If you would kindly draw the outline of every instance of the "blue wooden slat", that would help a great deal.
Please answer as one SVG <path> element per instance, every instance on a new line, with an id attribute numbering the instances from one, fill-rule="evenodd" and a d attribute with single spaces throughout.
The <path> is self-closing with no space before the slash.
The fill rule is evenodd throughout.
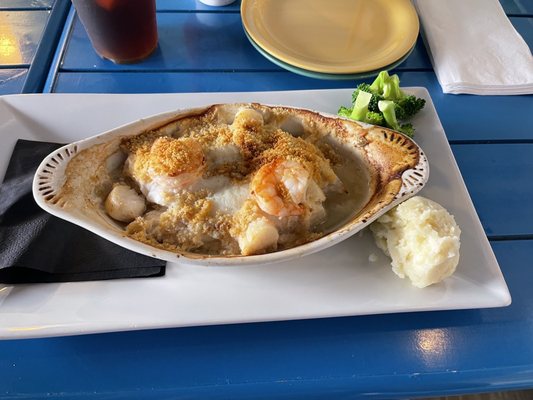
<path id="1" fill-rule="evenodd" d="M 22 89 L 27 73 L 27 69 L 0 69 L 0 95 L 13 94 L 20 93 Z"/>
<path id="2" fill-rule="evenodd" d="M 530 0 L 499 0 L 507 14 L 526 15 L 533 15 L 533 2 Z"/>
<path id="3" fill-rule="evenodd" d="M 227 6 L 217 7 L 208 6 L 204 4 L 197 0 L 156 0 L 156 6 L 158 11 L 189 11 L 212 12 L 239 12 L 240 8 L 240 1 L 235 1 Z"/>
<path id="4" fill-rule="evenodd" d="M 239 14 L 183 13 L 158 13 L 159 47 L 153 55 L 142 63 L 127 65 L 116 65 L 109 61 L 101 59 L 92 48 L 82 25 L 76 17 L 61 70 L 100 70 L 113 71 L 136 70 L 258 70 L 282 70 L 259 54 L 248 41 L 244 34 Z M 399 67 L 411 69 L 432 68 L 422 42 L 418 41 L 415 49 L 409 58 Z"/>
<path id="5" fill-rule="evenodd" d="M 51 8 L 55 0 L 2 0 L 0 3 L 0 9 L 36 9 L 34 8 L 43 9 L 47 9 Z"/>
<path id="6" fill-rule="evenodd" d="M 2 38 L 2 50 L 0 53 L 0 65 L 22 65 L 31 63 L 42 36 L 43 30 L 48 18 L 49 11 L 0 11 L 0 35 Z"/>
<path id="7" fill-rule="evenodd" d="M 47 74 L 51 65 L 56 47 L 59 41 L 66 18 L 71 7 L 70 0 L 57 0 L 50 14 L 50 16 L 43 33 L 41 42 L 36 51 L 33 62 L 29 68 L 27 78 L 23 88 L 23 93 L 41 93 L 45 83 Z"/>
<path id="8" fill-rule="evenodd" d="M 452 145 L 453 151 L 478 213 L 487 235 L 492 236 L 517 235 L 533 235 L 533 184 L 531 178 L 533 170 L 533 143 L 529 144 L 503 144 L 481 145 Z"/>
<path id="9" fill-rule="evenodd" d="M 303 77 L 292 73 L 281 72 L 214 73 L 59 73 L 53 92 L 138 93 L 181 92 L 259 91 L 340 88 L 354 87 L 359 81 L 327 81 Z M 424 86 L 429 90 L 449 139 L 456 140 L 533 140 L 533 112 L 524 112 L 533 109 L 533 96 L 490 96 L 448 95 L 444 94 L 433 72 L 399 72 L 402 86 Z M 502 119 L 506 121 L 502 130 Z"/>
<path id="10" fill-rule="evenodd" d="M 43 88 L 43 93 L 50 93 L 55 84 L 56 78 L 64 51 L 66 46 L 67 40 L 70 33 L 70 28 L 75 15 L 75 11 L 73 6 L 71 6 L 67 16 L 54 52 L 53 56 Z"/>
<path id="11" fill-rule="evenodd" d="M 505 308 L 384 315 L 283 322 L 144 331 L 34 340 L 0 342 L 0 391 L 8 397 L 37 398 L 63 397 L 150 399 L 160 398 L 215 399 L 290 399 L 353 399 L 360 395 L 370 398 L 406 398 L 415 394 L 429 396 L 486 390 L 489 381 L 491 390 L 526 387 L 533 378 L 533 294 L 530 288 L 530 268 L 533 240 L 492 243 L 513 297 L 512 305 Z"/>
<path id="12" fill-rule="evenodd" d="M 235 91 L 256 91 L 331 88 L 343 88 L 350 87 L 356 83 L 349 81 L 330 81 L 308 78 L 280 70 L 279 72 L 180 72 L 143 73 L 137 72 L 118 72 L 113 74 L 96 72 L 92 73 L 59 73 L 54 92 L 133 93 L 210 92 Z"/>

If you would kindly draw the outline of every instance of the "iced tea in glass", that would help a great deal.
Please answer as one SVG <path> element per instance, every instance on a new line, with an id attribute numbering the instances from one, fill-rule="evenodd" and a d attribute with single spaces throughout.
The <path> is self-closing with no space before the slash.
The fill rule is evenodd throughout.
<path id="1" fill-rule="evenodd" d="M 99 55 L 116 63 L 132 63 L 143 59 L 150 55 L 157 45 L 158 36 L 157 31 L 155 0 L 72 0 L 81 21 L 85 28 L 94 48 Z"/>

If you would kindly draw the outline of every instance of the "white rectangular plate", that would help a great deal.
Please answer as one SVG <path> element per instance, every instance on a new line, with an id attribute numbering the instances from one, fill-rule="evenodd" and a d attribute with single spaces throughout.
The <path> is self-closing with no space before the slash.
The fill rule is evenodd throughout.
<path id="1" fill-rule="evenodd" d="M 430 180 L 420 194 L 440 203 L 454 215 L 462 230 L 460 263 L 455 274 L 443 282 L 424 289 L 414 288 L 407 279 L 402 280 L 391 271 L 390 262 L 375 246 L 370 232 L 363 232 L 330 249 L 296 260 L 280 264 L 240 267 L 205 267 L 168 264 L 166 276 L 160 278 L 134 279 L 58 284 L 0 285 L 0 339 L 56 336 L 143 329 L 298 319 L 418 311 L 496 307 L 510 305 L 511 298 L 503 277 L 467 191 L 428 92 L 423 88 L 411 88 L 407 91 L 427 100 L 427 106 L 413 121 L 417 131 L 415 139 L 427 154 L 430 164 Z M 11 152 L 17 139 L 63 142 L 72 142 L 159 112 L 223 102 L 257 102 L 303 107 L 334 114 L 340 105 L 350 103 L 352 89 L 336 90 L 273 92 L 168 94 L 162 95 L 21 95 L 0 97 L 0 178 L 4 175 Z"/>

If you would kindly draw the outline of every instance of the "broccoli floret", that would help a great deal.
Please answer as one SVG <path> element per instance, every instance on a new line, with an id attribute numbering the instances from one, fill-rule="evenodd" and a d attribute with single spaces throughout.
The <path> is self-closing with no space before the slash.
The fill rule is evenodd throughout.
<path id="1" fill-rule="evenodd" d="M 413 126 L 411 123 L 401 124 L 399 131 L 406 135 L 407 136 L 412 138 L 414 135 L 414 131 L 415 131 Z"/>
<path id="2" fill-rule="evenodd" d="M 379 109 L 378 105 L 379 101 L 383 100 L 385 99 L 381 96 L 374 94 L 373 94 L 370 102 L 369 105 L 368 109 L 373 112 L 378 112 L 379 114 Z"/>
<path id="3" fill-rule="evenodd" d="M 395 103 L 390 100 L 383 100 L 378 103 L 378 106 L 383 115 L 387 126 L 397 131 L 401 130 L 397 118 L 395 112 Z"/>
<path id="4" fill-rule="evenodd" d="M 412 137 L 414 132 L 413 124 L 400 124 L 400 121 L 408 120 L 425 106 L 425 100 L 403 92 L 400 87 L 400 81 L 397 74 L 390 76 L 387 71 L 381 71 L 372 84 L 362 83 L 358 85 L 352 95 L 352 108 L 345 107 L 341 107 L 338 112 L 339 115 L 367 123 L 388 127 Z"/>
<path id="5" fill-rule="evenodd" d="M 362 83 L 358 85 L 352 94 L 352 104 L 354 104 L 360 91 L 363 91 L 368 93 L 372 93 L 370 89 L 370 84 L 366 83 Z"/>
<path id="6" fill-rule="evenodd" d="M 369 91 L 375 95 L 383 97 L 384 100 L 391 100 L 396 101 L 406 96 L 400 88 L 400 81 L 398 75 L 394 75 L 390 76 L 387 71 L 381 71 L 376 78 L 369 88 Z"/>
<path id="7" fill-rule="evenodd" d="M 397 106 L 402 109 L 402 115 L 400 116 L 397 109 L 397 117 L 402 120 L 407 119 L 411 117 L 417 113 L 424 107 L 426 102 L 425 99 L 419 98 L 413 95 L 407 95 L 401 99 L 397 101 Z"/>
<path id="8" fill-rule="evenodd" d="M 383 115 L 381 114 L 382 113 L 369 111 L 366 115 L 365 120 L 365 122 L 370 124 L 383 126 L 385 125 L 385 121 Z"/>
<path id="9" fill-rule="evenodd" d="M 383 95 L 384 83 L 390 79 L 389 75 L 387 71 L 381 71 L 373 82 L 369 87 L 370 92 L 381 95 Z"/>
<path id="10" fill-rule="evenodd" d="M 389 79 L 383 82 L 383 97 L 387 100 L 391 100 L 396 102 L 405 97 L 405 95 L 400 88 L 400 81 L 398 75 L 394 75 L 389 77 Z"/>
<path id="11" fill-rule="evenodd" d="M 385 125 L 385 121 L 381 113 L 377 112 L 367 111 L 361 119 L 358 119 L 360 121 L 375 125 L 379 125 L 383 126 Z M 352 114 L 354 113 L 352 108 L 341 106 L 337 113 L 340 116 L 346 117 L 352 119 L 356 119 Z M 362 108 L 360 109 L 362 114 L 364 110 L 364 104 L 366 100 L 364 98 L 368 96 L 368 93 L 362 96 L 359 104 Z"/>
<path id="12" fill-rule="evenodd" d="M 342 106 L 341 106 L 338 111 L 337 113 L 340 117 L 341 116 L 349 118 L 351 117 L 352 110 L 353 109 Z"/>
<path id="13" fill-rule="evenodd" d="M 397 120 L 403 120 L 407 119 L 405 110 L 400 106 L 396 103 L 395 104 L 395 112 Z"/>
<path id="14" fill-rule="evenodd" d="M 414 129 L 412 124 L 408 123 L 401 125 L 399 123 L 396 114 L 396 106 L 394 102 L 389 100 L 379 101 L 379 107 L 384 117 L 387 126 L 406 135 L 406 136 L 413 137 L 414 133 Z"/>
<path id="15" fill-rule="evenodd" d="M 369 106 L 372 100 L 373 96 L 371 93 L 360 91 L 356 99 L 351 116 L 351 118 L 360 121 L 376 125 L 384 125 L 385 121 L 382 114 L 379 112 L 374 112 L 369 110 Z"/>
<path id="16" fill-rule="evenodd" d="M 384 99 L 381 95 L 374 93 L 370 91 L 370 85 L 366 83 L 361 83 L 363 84 L 358 85 L 356 89 L 352 94 L 352 104 L 355 104 L 357 98 L 360 92 L 362 92 L 371 93 L 372 95 L 371 99 L 367 108 L 371 111 L 375 112 L 379 112 L 378 103 L 380 100 L 384 100 Z"/>

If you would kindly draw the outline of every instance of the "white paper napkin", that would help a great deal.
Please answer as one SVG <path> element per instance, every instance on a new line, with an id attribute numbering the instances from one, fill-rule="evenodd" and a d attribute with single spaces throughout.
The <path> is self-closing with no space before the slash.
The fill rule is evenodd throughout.
<path id="1" fill-rule="evenodd" d="M 500 95 L 533 94 L 533 57 L 529 48 L 523 39 L 516 31 L 505 14 L 498 0 L 414 0 L 423 28 L 424 35 L 436 75 L 445 93 L 464 93 L 482 95 Z"/>

